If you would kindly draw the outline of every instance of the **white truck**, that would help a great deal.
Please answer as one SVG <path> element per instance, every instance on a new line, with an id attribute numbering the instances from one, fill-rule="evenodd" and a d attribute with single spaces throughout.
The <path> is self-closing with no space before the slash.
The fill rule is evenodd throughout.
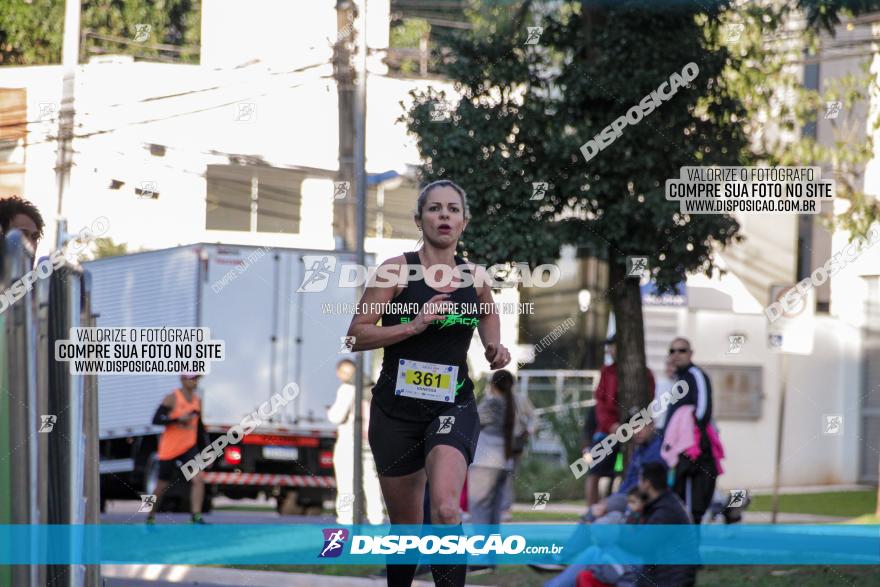
<path id="1" fill-rule="evenodd" d="M 353 355 L 339 352 L 353 314 L 337 310 L 357 304 L 358 288 L 338 286 L 336 276 L 311 272 L 304 264 L 304 255 L 333 257 L 338 265 L 357 262 L 354 253 L 214 244 L 198 244 L 93 260 L 84 265 L 93 278 L 93 307 L 99 327 L 197 326 L 210 328 L 211 339 L 225 341 L 226 359 L 212 362 L 210 373 L 199 381 L 203 422 L 211 442 L 291 382 L 299 386 L 299 396 L 214 461 L 206 472 L 206 512 L 212 496 L 220 494 L 233 498 L 275 496 L 279 511 L 312 513 L 335 493 L 332 453 L 337 430 L 326 418 L 326 408 L 333 403 L 339 383 L 334 373 L 337 361 Z M 156 448 L 162 428 L 151 423 L 155 411 L 165 395 L 180 384 L 177 374 L 98 375 L 102 511 L 106 499 L 140 499 L 141 493 L 152 493 L 158 470 Z M 188 492 L 184 483 L 177 483 L 162 509 L 187 510 Z M 328 282 L 321 291 L 300 291 L 304 282 L 323 278 Z M 365 372 L 370 373 L 371 355 L 365 354 Z"/>

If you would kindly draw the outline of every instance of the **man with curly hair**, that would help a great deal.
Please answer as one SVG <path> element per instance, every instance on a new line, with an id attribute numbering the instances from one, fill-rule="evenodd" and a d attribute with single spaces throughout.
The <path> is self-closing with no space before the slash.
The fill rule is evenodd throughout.
<path id="1" fill-rule="evenodd" d="M 0 199 L 0 233 L 5 234 L 11 230 L 19 230 L 36 250 L 43 235 L 44 221 L 37 207 L 29 201 L 16 196 L 9 197 Z"/>

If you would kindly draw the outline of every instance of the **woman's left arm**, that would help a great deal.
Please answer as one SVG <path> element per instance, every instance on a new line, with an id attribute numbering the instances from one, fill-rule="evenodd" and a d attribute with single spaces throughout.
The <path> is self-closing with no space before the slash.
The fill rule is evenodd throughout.
<path id="1" fill-rule="evenodd" d="M 485 307 L 491 308 L 490 312 L 481 314 L 478 329 L 480 337 L 485 349 L 485 356 L 492 370 L 500 369 L 510 362 L 510 354 L 507 348 L 500 343 L 500 319 L 495 306 L 488 276 L 485 269 L 481 266 L 477 265 L 474 273 L 477 283 L 485 284 L 477 288 L 479 302 Z"/>

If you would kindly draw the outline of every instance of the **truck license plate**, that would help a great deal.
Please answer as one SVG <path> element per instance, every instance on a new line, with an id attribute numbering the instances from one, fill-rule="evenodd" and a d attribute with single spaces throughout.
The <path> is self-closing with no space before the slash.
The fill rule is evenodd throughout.
<path id="1" fill-rule="evenodd" d="M 272 446 L 264 446 L 262 450 L 263 459 L 280 460 L 289 460 L 293 461 L 298 459 L 298 449 L 294 447 Z"/>

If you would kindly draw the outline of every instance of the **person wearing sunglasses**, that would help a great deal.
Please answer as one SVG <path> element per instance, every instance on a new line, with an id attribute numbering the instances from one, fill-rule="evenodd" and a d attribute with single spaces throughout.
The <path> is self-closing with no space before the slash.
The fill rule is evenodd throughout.
<path id="1" fill-rule="evenodd" d="M 683 452 L 679 454 L 674 469 L 673 489 L 686 504 L 691 512 L 695 523 L 699 524 L 710 505 L 714 491 L 718 471 L 715 460 L 715 453 L 708 429 L 712 418 L 712 387 L 708 375 L 692 362 L 693 351 L 690 343 L 686 338 L 678 337 L 671 342 L 669 349 L 669 358 L 675 369 L 675 384 L 686 384 L 687 393 L 679 400 L 670 404 L 665 415 L 665 426 L 663 432 L 663 444 L 664 448 L 678 443 L 672 437 L 676 430 L 682 430 L 677 424 L 681 418 L 675 418 L 675 413 L 688 405 L 693 414 L 692 418 L 688 415 L 688 422 L 692 422 L 694 426 L 687 424 L 685 429 L 687 435 L 695 427 L 698 432 L 699 454 L 695 459 Z M 694 438 L 690 436 L 690 442 L 694 444 Z"/>
<path id="2" fill-rule="evenodd" d="M 707 374 L 692 362 L 693 351 L 690 343 L 687 338 L 679 337 L 670 342 L 669 353 L 669 358 L 675 369 L 674 382 L 683 381 L 688 385 L 687 395 L 669 406 L 665 416 L 665 422 L 670 422 L 675 411 L 686 405 L 694 405 L 694 417 L 699 425 L 706 425 L 712 419 L 712 389 L 710 380 Z"/>

